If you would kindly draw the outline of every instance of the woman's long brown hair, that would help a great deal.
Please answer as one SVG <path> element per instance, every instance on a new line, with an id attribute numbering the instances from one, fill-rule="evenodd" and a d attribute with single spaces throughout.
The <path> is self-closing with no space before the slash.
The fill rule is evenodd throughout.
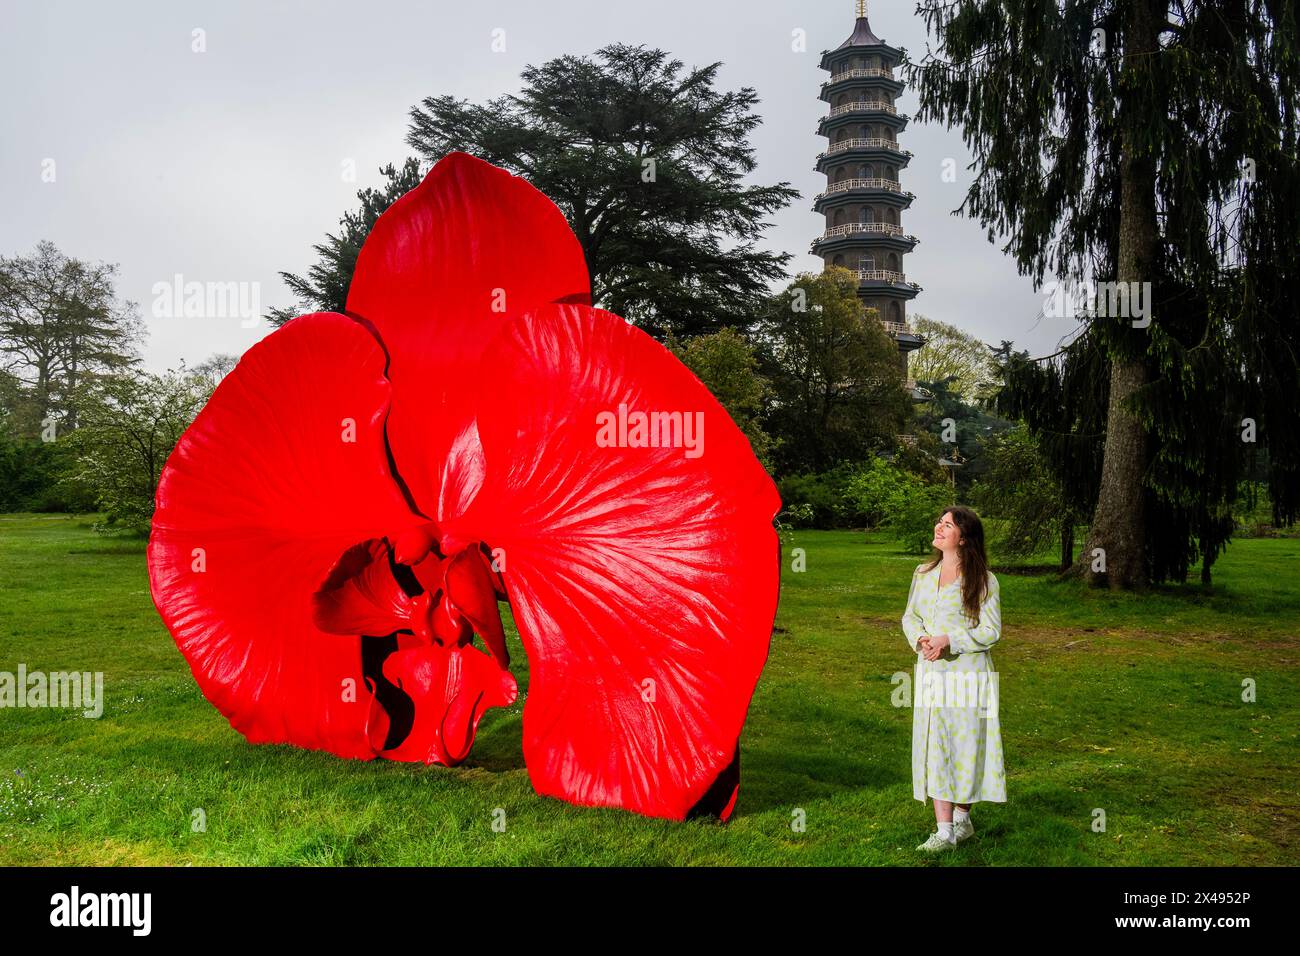
<path id="1" fill-rule="evenodd" d="M 985 549 L 985 536 L 980 518 L 974 510 L 962 505 L 955 505 L 944 510 L 943 515 L 951 515 L 953 522 L 958 528 L 963 542 L 958 550 L 961 570 L 964 614 L 977 627 L 980 621 L 980 606 L 988 591 L 988 564 Z M 930 571 L 942 561 L 943 553 L 939 548 L 933 548 L 933 557 L 925 571 Z"/>

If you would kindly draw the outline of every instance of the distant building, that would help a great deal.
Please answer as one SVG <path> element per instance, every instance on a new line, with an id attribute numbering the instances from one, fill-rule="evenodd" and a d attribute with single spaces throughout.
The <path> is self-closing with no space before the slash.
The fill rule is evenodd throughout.
<path id="1" fill-rule="evenodd" d="M 829 138 L 828 148 L 818 156 L 815 170 L 827 176 L 827 188 L 815 198 L 813 210 L 825 216 L 825 232 L 812 243 L 811 251 L 828 265 L 842 266 L 858 273 L 858 294 L 866 306 L 875 308 L 886 329 L 898 344 L 905 380 L 909 353 L 924 344 L 907 323 L 907 305 L 922 289 L 905 276 L 904 256 L 920 241 L 903 230 L 902 217 L 915 195 L 902 190 L 898 173 L 908 165 L 912 152 L 901 149 L 896 136 L 906 128 L 908 117 L 896 111 L 895 102 L 905 85 L 893 73 L 903 53 L 874 35 L 867 17 L 865 0 L 858 0 L 858 16 L 852 35 L 834 50 L 824 51 L 819 66 L 831 75 L 821 86 L 820 97 L 831 106 L 819 125 L 818 134 Z"/>

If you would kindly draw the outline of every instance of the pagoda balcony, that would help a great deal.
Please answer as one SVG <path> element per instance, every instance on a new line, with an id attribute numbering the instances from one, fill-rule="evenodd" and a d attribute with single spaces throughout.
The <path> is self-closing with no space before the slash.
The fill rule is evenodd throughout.
<path id="1" fill-rule="evenodd" d="M 888 379 L 877 377 L 870 377 L 864 380 L 865 384 L 875 387 L 891 384 L 896 384 L 907 391 L 916 392 L 923 392 L 929 397 L 929 391 L 919 387 L 915 378 L 909 378 L 904 380 Z M 915 445 L 915 435 L 897 435 L 898 440 L 908 439 L 912 440 L 905 443 Z M 844 382 L 845 386 L 851 387 L 852 382 Z"/>
<path id="2" fill-rule="evenodd" d="M 901 149 L 896 139 L 878 137 L 850 138 L 832 144 L 824 151 L 816 156 L 818 161 L 831 156 L 857 149 L 875 149 L 886 150 L 909 158 L 914 155 L 911 151 Z"/>
<path id="3" fill-rule="evenodd" d="M 904 82 L 894 77 L 891 70 L 875 68 L 857 68 L 833 74 L 831 78 L 822 83 L 819 90 L 819 98 L 828 101 L 842 90 L 866 90 L 893 96 L 899 95 L 904 90 Z"/>
<path id="4" fill-rule="evenodd" d="M 880 101 L 859 100 L 832 107 L 826 115 L 827 119 L 850 113 L 873 112 L 881 112 L 895 116 L 899 115 L 896 109 L 891 103 Z"/>
<path id="5" fill-rule="evenodd" d="M 866 284 L 881 283 L 893 286 L 904 286 L 915 293 L 922 290 L 918 284 L 907 281 L 905 274 L 899 272 L 887 270 L 849 270 L 855 273 L 860 284 Z M 910 334 L 910 329 L 903 328 L 896 330 L 896 334 Z M 903 323 L 894 323 L 901 326 Z"/>
<path id="6" fill-rule="evenodd" d="M 846 192 L 862 190 L 880 190 L 904 195 L 900 183 L 895 180 L 882 178 L 852 178 L 828 185 L 824 192 L 820 193 L 814 198 L 814 202 L 831 195 Z M 906 195 L 914 197 L 909 191 Z"/>
<path id="7" fill-rule="evenodd" d="M 891 236 L 903 236 L 902 226 L 896 224 L 875 222 L 856 222 L 829 227 L 822 236 L 816 242 L 843 237 L 855 234 L 877 234 Z M 915 239 L 915 237 L 907 236 L 906 238 Z"/>
<path id="8" fill-rule="evenodd" d="M 810 246 L 810 253 L 817 255 L 823 254 L 819 249 L 829 244 L 836 245 L 845 241 L 851 241 L 855 236 L 879 240 L 888 248 L 893 248 L 903 252 L 909 251 L 919 243 L 919 238 L 905 233 L 900 225 L 882 222 L 851 222 L 827 228 L 823 235 L 814 240 Z"/>
<path id="9" fill-rule="evenodd" d="M 891 68 L 854 68 L 833 75 L 821 85 L 826 86 L 847 80 L 854 79 L 879 78 L 894 79 L 894 74 Z"/>

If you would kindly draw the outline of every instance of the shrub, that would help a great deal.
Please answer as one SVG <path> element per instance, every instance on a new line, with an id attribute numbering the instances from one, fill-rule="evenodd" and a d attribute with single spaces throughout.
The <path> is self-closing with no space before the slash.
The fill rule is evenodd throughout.
<path id="1" fill-rule="evenodd" d="M 79 426 L 65 441 L 75 450 L 78 466 L 74 479 L 93 489 L 107 524 L 146 534 L 150 525 L 159 475 L 174 445 L 209 396 L 213 382 L 207 377 L 184 370 L 157 375 L 115 376 L 100 380 L 84 398 Z"/>
<path id="2" fill-rule="evenodd" d="M 826 529 L 845 526 L 843 501 L 836 493 L 826 475 L 803 475 L 789 476 L 781 480 L 778 484 L 782 500 L 789 514 L 790 523 L 797 528 L 815 528 Z"/>
<path id="3" fill-rule="evenodd" d="M 18 439 L 0 430 L 0 512 L 24 511 L 43 512 L 87 512 L 95 509 L 94 496 L 85 488 L 66 479 L 76 464 L 70 447 L 65 442 L 47 442 Z"/>
<path id="4" fill-rule="evenodd" d="M 920 536 L 924 547 L 932 539 L 934 522 L 943 507 L 951 503 L 952 488 L 945 482 L 929 481 L 883 458 L 876 457 L 863 462 L 845 462 L 824 473 L 787 476 L 778 483 L 790 523 L 797 527 L 813 527 L 821 529 L 858 527 L 887 528 L 910 548 Z"/>
<path id="5" fill-rule="evenodd" d="M 885 523 L 890 535 L 909 551 L 917 553 L 927 553 L 933 539 L 935 522 L 945 509 L 953 504 L 952 486 L 941 483 L 924 483 L 909 474 L 888 502 Z"/>

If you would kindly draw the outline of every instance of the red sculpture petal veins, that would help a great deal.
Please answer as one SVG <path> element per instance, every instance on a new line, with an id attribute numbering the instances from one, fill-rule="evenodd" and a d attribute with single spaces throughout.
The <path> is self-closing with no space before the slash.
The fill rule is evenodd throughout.
<path id="1" fill-rule="evenodd" d="M 299 317 L 252 347 L 224 380 L 173 450 L 160 480 L 148 553 L 152 598 L 206 696 L 250 742 L 290 743 L 349 757 L 373 757 L 366 730 L 371 698 L 362 674 L 360 639 L 324 633 L 314 623 L 312 598 L 343 554 L 356 544 L 402 530 L 416 522 L 389 471 L 382 433 L 390 396 L 384 353 L 370 332 L 347 316 L 322 313 Z"/>
<path id="2" fill-rule="evenodd" d="M 360 252 L 347 301 L 347 311 L 372 322 L 392 357 L 388 373 L 394 388 L 393 410 L 388 423 L 388 437 L 399 471 L 420 510 L 435 521 L 460 513 L 474 497 L 483 479 L 482 454 L 474 424 L 474 393 L 492 386 L 492 377 L 479 378 L 478 358 L 492 337 L 513 317 L 552 301 L 589 301 L 590 285 L 583 252 L 558 207 L 527 182 L 466 153 L 452 153 L 440 160 L 420 184 L 393 204 L 377 221 Z"/>
<path id="3" fill-rule="evenodd" d="M 444 542 L 484 541 L 504 553 L 504 580 L 530 662 L 530 686 L 524 714 L 524 750 L 531 779 L 539 792 L 582 804 L 620 806 L 648 815 L 684 818 L 731 765 L 752 692 L 767 655 L 778 596 L 779 549 L 772 523 L 780 498 L 745 437 L 705 387 L 664 347 L 617 316 L 583 307 L 552 305 L 508 325 L 480 359 L 481 376 L 495 375 L 495 387 L 477 391 L 477 420 L 487 468 L 480 494 L 466 514 L 443 525 Z"/>

